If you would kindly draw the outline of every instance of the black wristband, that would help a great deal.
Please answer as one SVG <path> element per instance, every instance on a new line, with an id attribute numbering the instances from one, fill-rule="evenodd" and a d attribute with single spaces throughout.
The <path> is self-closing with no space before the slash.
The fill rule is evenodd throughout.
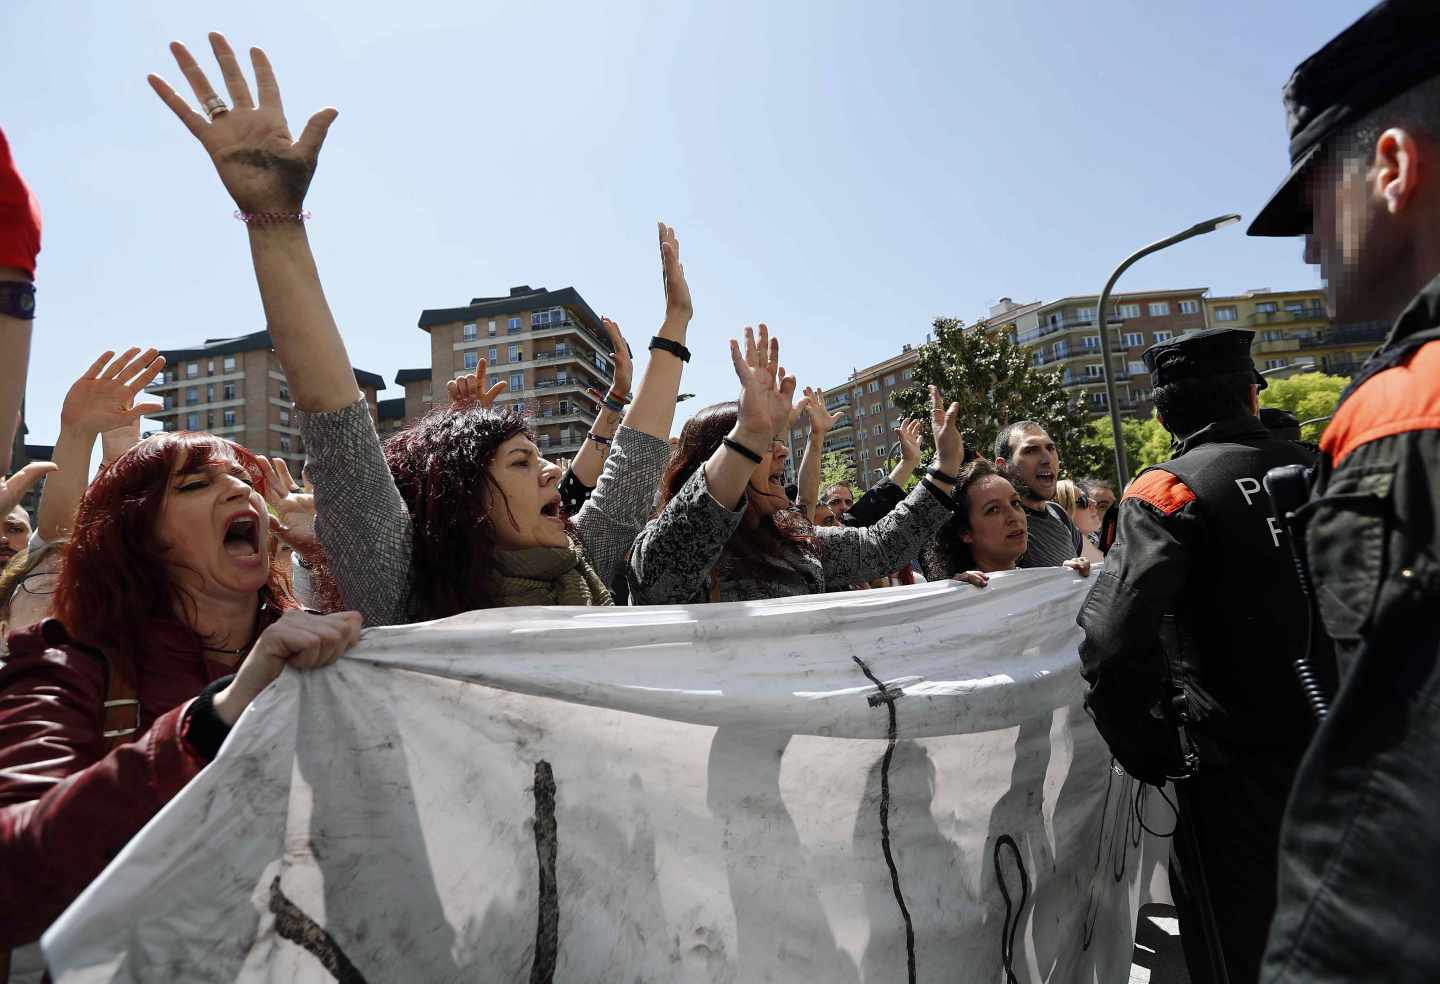
<path id="1" fill-rule="evenodd" d="M 687 364 L 690 360 L 691 354 L 689 349 L 682 344 L 656 335 L 651 340 L 649 347 L 651 351 L 658 349 L 668 352 Z"/>
<path id="2" fill-rule="evenodd" d="M 194 751 L 208 760 L 213 761 L 231 728 L 220 720 L 213 706 L 214 697 L 235 679 L 232 673 L 209 683 L 192 702 L 186 712 L 182 730 L 184 739 Z"/>
<path id="3" fill-rule="evenodd" d="M 19 320 L 32 321 L 35 316 L 35 288 L 33 283 L 22 281 L 0 281 L 0 315 L 5 315 Z"/>
<path id="4" fill-rule="evenodd" d="M 931 466 L 926 470 L 926 474 L 930 477 L 946 482 L 952 485 L 957 485 L 959 482 L 958 476 L 953 476 L 946 473 L 937 466 Z"/>
<path id="5" fill-rule="evenodd" d="M 756 464 L 760 464 L 763 460 L 763 456 L 750 449 L 739 442 L 725 436 L 722 442 L 724 446 L 734 451 Z"/>
<path id="6" fill-rule="evenodd" d="M 952 511 L 956 510 L 956 504 L 955 500 L 952 496 L 941 489 L 927 478 L 922 480 L 922 484 L 935 498 Z"/>

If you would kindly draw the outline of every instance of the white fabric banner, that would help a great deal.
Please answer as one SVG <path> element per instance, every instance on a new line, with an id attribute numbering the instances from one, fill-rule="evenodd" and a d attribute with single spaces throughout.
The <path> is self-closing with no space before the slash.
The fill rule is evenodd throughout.
<path id="1" fill-rule="evenodd" d="M 58 981 L 965 981 L 1125 981 L 1138 905 L 1162 891 L 1167 842 L 1143 833 L 1137 803 L 1150 827 L 1168 832 L 1174 819 L 1160 799 L 1112 770 L 1105 746 L 1081 708 L 1074 618 L 1089 582 L 1055 569 L 995 575 L 985 590 L 949 583 L 759 602 L 680 607 L 504 609 L 367 633 L 362 644 L 330 670 L 285 674 L 244 715 L 215 762 L 157 816 L 43 938 L 44 952 Z"/>

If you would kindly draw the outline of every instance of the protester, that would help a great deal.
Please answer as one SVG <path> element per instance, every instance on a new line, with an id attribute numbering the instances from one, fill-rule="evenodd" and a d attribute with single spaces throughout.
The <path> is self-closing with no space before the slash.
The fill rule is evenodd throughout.
<path id="1" fill-rule="evenodd" d="M 4 132 L 0 129 L 0 477 L 9 473 L 14 435 L 25 391 L 32 325 L 35 314 L 35 273 L 41 238 L 41 218 L 38 203 L 13 162 Z"/>
<path id="2" fill-rule="evenodd" d="M 29 514 L 22 506 L 16 505 L 0 519 L 0 569 L 25 552 L 32 532 Z"/>
<path id="3" fill-rule="evenodd" d="M 1287 809 L 1281 840 L 1279 898 L 1263 969 L 1266 981 L 1375 980 L 1398 982 L 1440 980 L 1440 936 L 1433 931 L 1432 914 L 1440 910 L 1440 839 L 1434 823 L 1440 808 L 1440 774 L 1434 765 L 1440 744 L 1440 618 L 1440 260 L 1440 10 L 1431 0 L 1394 0 L 1379 4 L 1297 68 L 1283 90 L 1290 131 L 1291 173 L 1249 229 L 1252 235 L 1306 236 L 1305 259 L 1320 266 L 1332 319 L 1340 324 L 1379 319 L 1393 322 L 1391 332 L 1349 386 L 1322 437 L 1322 457 L 1309 505 L 1301 510 L 1304 548 L 1324 629 L 1333 640 L 1343 680 L 1305 758 Z"/>
<path id="4" fill-rule="evenodd" d="M 67 541 L 40 541 L 31 546 L 25 555 L 11 563 L 0 576 L 0 660 L 8 654 L 8 634 L 42 621 L 53 613 L 54 594 L 62 564 Z"/>
<path id="5" fill-rule="evenodd" d="M 164 434 L 143 441 L 97 477 L 80 503 L 54 599 L 56 617 L 9 634 L 10 654 L 0 671 L 0 853 L 7 861 L 0 873 L 0 948 L 32 942 L 156 812 L 210 761 L 241 712 L 288 664 L 303 669 L 330 663 L 360 638 L 357 613 L 320 616 L 298 612 L 266 562 L 270 542 L 259 461 L 244 448 L 208 435 Z"/>
<path id="6" fill-rule="evenodd" d="M 819 498 L 820 473 L 826 435 L 847 411 L 843 406 L 832 413 L 825 407 L 822 390 L 805 387 L 803 399 L 797 403 L 783 432 L 774 436 L 773 440 L 783 444 L 785 435 L 797 420 L 805 420 L 809 424 L 807 441 L 798 470 L 794 503 L 809 520 L 814 521 Z"/>
<path id="7" fill-rule="evenodd" d="M 879 523 L 867 529 L 816 528 L 791 506 L 782 485 L 787 449 L 772 437 L 788 421 L 796 382 L 778 366 L 779 346 L 762 323 L 758 337 L 746 326 L 744 355 L 733 340 L 730 354 L 742 386 L 739 403 L 714 405 L 697 413 L 682 429 L 680 444 L 661 482 L 663 508 L 637 538 L 630 561 L 631 594 L 637 605 L 741 600 L 794 596 L 882 577 L 913 559 L 949 515 L 949 491 L 964 453 L 955 420 L 959 405 L 943 408 L 938 391 L 931 387 L 933 428 L 937 450 L 937 465 L 907 498 Z"/>
<path id="8" fill-rule="evenodd" d="M 1058 566 L 1082 553 L 1081 537 L 1065 510 L 1053 502 L 1060 469 L 1059 453 L 1052 439 L 1039 423 L 1027 420 L 1001 426 L 996 439 L 994 464 L 1011 482 L 1020 495 L 1028 520 L 1029 546 L 1019 562 L 1021 568 Z"/>
<path id="9" fill-rule="evenodd" d="M 1114 505 L 1117 498 L 1113 487 L 1108 482 L 1098 479 L 1091 478 L 1082 480 L 1079 485 L 1093 504 L 1098 518 L 1102 521 L 1109 511 Z"/>
<path id="10" fill-rule="evenodd" d="M 609 586 L 622 576 L 623 555 L 647 514 L 665 462 L 692 308 L 674 231 L 662 224 L 659 233 L 667 312 L 637 394 L 616 436 L 592 496 L 570 525 L 559 508 L 559 469 L 543 460 L 519 413 L 486 406 L 480 398 L 439 408 L 382 447 L 357 388 L 343 341 L 330 313 L 304 231 L 303 201 L 335 109 L 315 113 L 296 142 L 289 136 L 273 71 L 263 51 L 251 49 L 260 102 L 257 107 L 235 56 L 222 35 L 209 35 L 229 91 L 231 106 L 219 98 L 187 49 L 177 42 L 171 49 L 210 120 L 194 111 L 165 81 L 151 75 L 152 87 L 206 149 L 249 232 L 257 280 L 271 333 L 296 406 L 316 488 L 317 534 L 340 597 L 373 625 L 429 619 L 497 605 L 611 603 Z"/>
<path id="11" fill-rule="evenodd" d="M 1083 486 L 1068 479 L 1063 479 L 1056 483 L 1055 501 L 1064 509 L 1081 536 L 1082 547 L 1081 556 L 1093 563 L 1103 561 L 1103 555 L 1097 547 L 1093 538 L 1100 528 L 1100 520 L 1094 503 Z"/>
<path id="12" fill-rule="evenodd" d="M 1309 610 L 1294 569 L 1288 542 L 1276 528 L 1263 480 L 1271 467 L 1314 462 L 1298 444 L 1275 439 L 1258 420 L 1257 388 L 1266 384 L 1251 362 L 1252 331 L 1211 328 L 1152 346 L 1143 357 L 1152 379 L 1158 419 L 1180 444 L 1176 458 L 1138 475 L 1121 498 L 1116 541 L 1077 618 L 1086 635 L 1079 648 L 1088 689 L 1086 706 L 1119 763 L 1139 779 L 1159 785 L 1176 778 L 1181 826 L 1172 842 L 1171 883 L 1181 921 L 1181 936 L 1192 981 L 1257 981 L 1267 928 L 1275 905 L 1276 858 L 1281 811 L 1315 723 L 1292 667 L 1309 624 Z M 1152 712 L 1178 704 L 1180 736 Z M 1191 743 L 1197 760 L 1178 760 L 1172 749 Z M 1168 677 L 1181 682 L 1183 698 L 1163 684 Z M 1206 945 L 1213 919 L 1219 952 Z M 1167 617 L 1178 627 L 1173 639 L 1167 637 Z"/>
<path id="13" fill-rule="evenodd" d="M 850 484 L 845 482 L 837 482 L 830 485 L 824 491 L 823 500 L 838 520 L 843 521 L 844 517 L 854 504 L 854 495 Z"/>

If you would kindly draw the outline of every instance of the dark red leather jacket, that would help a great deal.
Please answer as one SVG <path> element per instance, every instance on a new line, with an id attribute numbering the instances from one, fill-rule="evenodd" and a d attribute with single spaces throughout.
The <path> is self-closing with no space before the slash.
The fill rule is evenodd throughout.
<path id="1" fill-rule="evenodd" d="M 10 656 L 0 667 L 0 949 L 35 941 L 153 815 L 208 763 L 185 739 L 185 713 L 191 700 L 212 680 L 233 672 L 233 668 L 206 659 L 192 637 L 178 625 L 155 622 L 146 633 L 145 659 L 135 678 L 140 715 L 137 732 L 111 751 L 104 735 L 108 666 L 100 654 L 72 642 L 61 623 L 51 619 L 9 635 Z"/>

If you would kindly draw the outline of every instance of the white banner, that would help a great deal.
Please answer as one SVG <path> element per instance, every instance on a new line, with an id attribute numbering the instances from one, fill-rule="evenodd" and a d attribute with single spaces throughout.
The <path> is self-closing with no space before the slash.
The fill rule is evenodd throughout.
<path id="1" fill-rule="evenodd" d="M 682 607 L 500 609 L 422 625 L 370 631 L 354 652 L 328 671 L 286 674 L 247 711 L 215 762 L 157 816 L 43 938 L 44 951 L 59 982 L 122 981 L 951 981 L 1125 981 L 1138 906 L 1161 884 L 1168 842 L 1144 835 L 1135 807 L 1162 833 L 1174 822 L 1166 805 L 1111 770 L 1108 752 L 1080 706 L 1075 616 L 1089 582 L 1059 569 L 995 575 L 985 590 L 949 583 L 762 602 Z"/>

